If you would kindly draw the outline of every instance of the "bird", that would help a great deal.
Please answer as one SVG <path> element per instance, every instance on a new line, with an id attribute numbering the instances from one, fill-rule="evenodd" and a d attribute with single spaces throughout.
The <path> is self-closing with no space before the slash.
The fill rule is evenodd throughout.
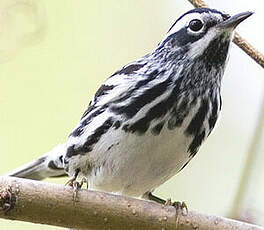
<path id="1" fill-rule="evenodd" d="M 102 191 L 132 197 L 144 198 L 159 202 L 164 200 L 154 196 L 154 190 L 183 169 L 197 153 L 200 147 L 211 133 L 217 121 L 222 107 L 221 88 L 224 73 L 235 28 L 243 21 L 254 13 L 248 11 L 231 16 L 212 8 L 196 8 L 186 12 L 177 19 L 160 42 L 153 51 L 135 61 L 128 64 L 108 77 L 96 92 L 78 124 L 69 135 L 67 140 L 36 160 L 10 172 L 6 175 L 37 180 L 42 180 L 48 177 L 69 176 L 69 184 L 73 185 L 78 179 L 85 178 L 90 190 Z"/>

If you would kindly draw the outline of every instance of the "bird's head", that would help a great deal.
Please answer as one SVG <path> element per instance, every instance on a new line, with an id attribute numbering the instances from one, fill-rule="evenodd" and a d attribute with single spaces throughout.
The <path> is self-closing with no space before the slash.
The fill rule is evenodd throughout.
<path id="1" fill-rule="evenodd" d="M 253 14 L 250 12 L 245 12 L 232 16 L 213 9 L 205 8 L 197 8 L 187 12 L 177 19 L 175 23 L 171 27 L 162 41 L 154 52 L 154 56 L 161 64 L 163 67 L 169 69 L 165 66 L 174 66 L 173 70 L 175 74 L 175 80 L 181 75 L 185 80 L 185 85 L 189 87 L 191 86 L 196 87 L 209 84 L 219 86 L 223 75 L 228 54 L 230 43 L 232 39 L 233 32 L 237 25 Z"/>
<path id="2" fill-rule="evenodd" d="M 197 8 L 187 12 L 177 19 L 175 23 L 171 27 L 163 40 L 159 45 L 158 49 L 163 48 L 170 52 L 180 54 L 185 58 L 191 60 L 203 57 L 204 61 L 207 61 L 209 66 L 216 66 L 224 64 L 227 55 L 230 42 L 232 38 L 233 32 L 237 25 L 253 14 L 250 12 L 245 12 L 232 16 L 213 9 L 205 8 Z"/>

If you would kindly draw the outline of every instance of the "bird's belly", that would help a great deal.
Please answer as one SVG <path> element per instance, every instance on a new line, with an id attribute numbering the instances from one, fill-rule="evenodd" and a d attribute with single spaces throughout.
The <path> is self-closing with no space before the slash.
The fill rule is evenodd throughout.
<path id="1" fill-rule="evenodd" d="M 98 162 L 92 168 L 88 176 L 89 182 L 89 187 L 92 189 L 117 193 L 132 196 L 141 196 L 146 192 L 154 189 L 174 175 L 190 160 L 190 153 L 188 153 L 188 147 L 193 138 L 185 135 L 183 130 L 179 128 L 170 131 L 165 126 L 159 135 L 154 135 L 149 131 L 142 135 L 126 132 L 121 129 L 113 130 L 107 135 L 102 137 L 95 147 L 93 152 L 89 153 L 89 162 Z M 78 162 L 84 162 L 84 159 Z"/>

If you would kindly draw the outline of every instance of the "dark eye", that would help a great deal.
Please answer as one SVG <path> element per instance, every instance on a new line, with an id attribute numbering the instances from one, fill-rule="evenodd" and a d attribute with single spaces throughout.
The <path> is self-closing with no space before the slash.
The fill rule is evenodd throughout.
<path id="1" fill-rule="evenodd" d="M 202 21 L 197 19 L 194 19 L 190 21 L 189 26 L 190 29 L 195 32 L 199 31 L 203 26 L 203 22 Z"/>

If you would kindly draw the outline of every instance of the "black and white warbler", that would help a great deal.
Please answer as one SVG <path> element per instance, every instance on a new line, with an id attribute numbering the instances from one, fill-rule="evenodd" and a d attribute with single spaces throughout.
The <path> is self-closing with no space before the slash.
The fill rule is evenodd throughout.
<path id="1" fill-rule="evenodd" d="M 197 8 L 184 13 L 171 27 L 165 37 L 152 52 L 134 62 L 128 64 L 108 78 L 97 91 L 80 121 L 64 144 L 59 145 L 37 160 L 14 171 L 8 175 L 39 180 L 49 177 L 68 175 L 75 180 L 78 176 L 88 178 L 89 189 L 104 191 L 136 197 L 141 197 L 151 192 L 185 167 L 198 151 L 201 144 L 208 137 L 215 125 L 221 109 L 221 83 L 234 30 L 238 24 L 250 16 L 252 12 L 246 12 L 231 16 L 213 9 L 203 8 Z"/>

